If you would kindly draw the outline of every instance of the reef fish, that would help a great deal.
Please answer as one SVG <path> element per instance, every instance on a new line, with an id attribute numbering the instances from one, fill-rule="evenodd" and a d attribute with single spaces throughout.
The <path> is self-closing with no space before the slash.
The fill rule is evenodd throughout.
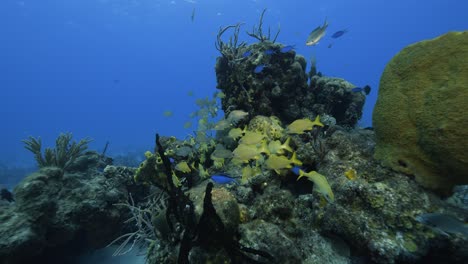
<path id="1" fill-rule="evenodd" d="M 163 112 L 163 115 L 166 117 L 172 117 L 173 116 L 173 112 L 171 110 L 167 110 Z"/>
<path id="2" fill-rule="evenodd" d="M 298 180 L 302 177 L 306 177 L 311 181 L 314 183 L 314 190 L 315 190 L 322 194 L 326 200 L 330 203 L 334 201 L 334 195 L 330 186 L 325 176 L 322 175 L 315 171 L 311 171 L 307 173 L 302 170 L 299 170 L 299 177 L 296 179 Z"/>
<path id="3" fill-rule="evenodd" d="M 290 152 L 293 152 L 293 149 L 289 146 L 290 140 L 289 136 L 283 144 L 278 140 L 272 141 L 269 142 L 268 147 L 270 154 L 277 154 L 281 155 L 284 154 L 284 150 L 286 150 Z"/>
<path id="4" fill-rule="evenodd" d="M 261 73 L 266 66 L 267 65 L 261 64 L 257 66 L 256 66 L 254 70 L 254 73 Z"/>
<path id="5" fill-rule="evenodd" d="M 299 165 L 297 166 L 303 165 L 301 161 L 297 159 L 295 151 L 290 159 L 286 158 L 288 157 L 283 156 L 279 156 L 274 154 L 269 156 L 265 163 L 269 169 L 274 170 L 277 174 L 281 174 L 281 170 L 285 169 L 289 169 L 293 168 L 293 165 Z"/>
<path id="6" fill-rule="evenodd" d="M 282 53 L 286 53 L 294 49 L 294 45 L 288 45 L 283 47 L 280 49 L 281 54 Z"/>
<path id="7" fill-rule="evenodd" d="M 346 29 L 343 30 L 340 30 L 334 33 L 331 37 L 334 38 L 338 38 L 342 36 L 343 35 L 349 31 Z"/>
<path id="8" fill-rule="evenodd" d="M 371 89 L 372 88 L 368 85 L 367 85 L 363 87 L 356 87 L 351 90 L 353 92 L 364 92 L 367 96 L 370 93 Z"/>
<path id="9" fill-rule="evenodd" d="M 271 55 L 275 53 L 276 52 L 272 49 L 267 49 L 269 50 L 265 50 L 264 53 L 267 55 Z"/>
<path id="10" fill-rule="evenodd" d="M 234 149 L 233 154 L 233 158 L 234 162 L 247 163 L 251 160 L 258 160 L 261 156 L 261 149 L 260 149 L 253 145 L 248 145 L 240 144 Z"/>
<path id="11" fill-rule="evenodd" d="M 211 175 L 211 179 L 216 183 L 219 184 L 232 184 L 232 183 L 236 184 L 238 183 L 237 179 L 225 174 L 221 173 L 219 174 L 217 174 Z"/>
<path id="12" fill-rule="evenodd" d="M 242 144 L 249 145 L 253 145 L 261 143 L 262 139 L 265 138 L 266 135 L 258 132 L 252 131 L 247 131 L 243 134 L 245 135 L 241 138 L 239 143 Z"/>
<path id="13" fill-rule="evenodd" d="M 175 170 L 185 173 L 187 173 L 191 172 L 191 170 L 188 164 L 186 163 L 188 162 L 183 161 L 181 162 L 177 164 L 176 163 Z"/>
<path id="14" fill-rule="evenodd" d="M 301 119 L 296 120 L 289 125 L 288 125 L 287 129 L 287 133 L 290 134 L 303 134 L 305 131 L 312 130 L 314 126 L 318 126 L 323 127 L 324 125 L 320 122 L 320 118 L 318 115 L 313 122 L 311 120 L 307 118 Z"/>
<path id="15" fill-rule="evenodd" d="M 328 24 L 326 18 L 322 26 L 319 26 L 312 31 L 309 35 L 306 41 L 306 45 L 308 46 L 312 46 L 318 44 L 321 38 L 325 35 Z"/>
<path id="16" fill-rule="evenodd" d="M 233 124 L 238 124 L 236 123 L 243 119 L 247 116 L 248 116 L 248 112 L 247 112 L 240 110 L 234 110 L 230 112 L 227 118 L 228 121 Z"/>
<path id="17" fill-rule="evenodd" d="M 247 51 L 243 53 L 242 56 L 244 58 L 248 57 L 253 53 L 251 51 Z"/>
<path id="18" fill-rule="evenodd" d="M 427 214 L 422 214 L 415 217 L 417 221 L 429 227 L 435 231 L 442 234 L 447 235 L 450 233 L 459 233 L 468 238 L 468 225 L 464 223 L 458 219 L 450 215 L 441 213 L 425 213 Z"/>
<path id="19" fill-rule="evenodd" d="M 245 134 L 246 130 L 245 128 L 243 129 L 237 128 L 233 128 L 229 131 L 228 136 L 228 137 L 234 140 L 236 140 L 241 137 Z"/>
<path id="20" fill-rule="evenodd" d="M 298 166 L 295 166 L 291 168 L 291 170 L 295 175 L 299 176 L 300 172 L 301 169 L 302 171 L 302 167 Z"/>

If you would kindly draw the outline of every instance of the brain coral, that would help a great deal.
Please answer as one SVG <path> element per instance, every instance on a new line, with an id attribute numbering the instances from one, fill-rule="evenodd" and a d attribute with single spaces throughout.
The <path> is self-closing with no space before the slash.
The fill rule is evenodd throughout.
<path id="1" fill-rule="evenodd" d="M 449 192 L 455 184 L 468 184 L 468 38 L 468 31 L 462 32 L 451 32 L 431 40 L 422 41 L 404 48 L 387 65 L 381 78 L 378 98 L 373 115 L 373 119 L 377 140 L 375 158 L 382 160 L 384 164 L 396 170 L 415 176 L 417 182 L 426 187 L 445 193 Z"/>

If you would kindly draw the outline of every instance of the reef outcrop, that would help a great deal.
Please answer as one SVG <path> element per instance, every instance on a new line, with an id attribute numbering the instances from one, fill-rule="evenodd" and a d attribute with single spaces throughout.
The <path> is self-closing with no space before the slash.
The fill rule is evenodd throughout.
<path id="1" fill-rule="evenodd" d="M 121 224 L 128 216 L 127 208 L 115 207 L 115 203 L 124 203 L 127 199 L 135 170 L 130 168 L 108 166 L 104 173 L 94 171 L 63 173 L 62 169 L 54 167 L 45 167 L 27 177 L 15 187 L 13 192 L 15 201 L 8 203 L 0 202 L 0 258 L 0 263 L 31 263 L 35 262 L 48 263 L 64 263 L 83 252 L 104 247 L 123 229 Z M 145 194 L 144 189 L 139 189 L 138 194 Z M 130 191 L 136 192 L 141 186 Z"/>

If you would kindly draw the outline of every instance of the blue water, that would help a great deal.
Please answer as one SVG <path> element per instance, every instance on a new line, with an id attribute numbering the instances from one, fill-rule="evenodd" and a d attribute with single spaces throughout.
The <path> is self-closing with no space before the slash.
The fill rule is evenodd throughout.
<path id="1" fill-rule="evenodd" d="M 309 59 L 313 54 L 317 58 L 319 70 L 326 75 L 344 78 L 357 86 L 370 85 L 373 89 L 366 102 L 361 126 L 371 126 L 372 111 L 377 95 L 379 79 L 386 63 L 400 50 L 407 45 L 425 39 L 433 38 L 448 31 L 468 29 L 468 1 L 456 0 L 355 0 L 316 1 L 306 0 L 283 1 L 223 0 L 170 1 L 146 0 L 1 0 L 0 5 L 0 127 L 0 163 L 15 166 L 35 164 L 32 155 L 24 149 L 21 140 L 30 135 L 41 136 L 46 147 L 52 145 L 60 132 L 72 132 L 77 140 L 88 136 L 94 139 L 91 148 L 101 150 L 106 141 L 110 141 L 109 152 L 113 154 L 152 149 L 155 133 L 183 137 L 192 131 L 182 127 L 191 112 L 196 109 L 194 99 L 212 95 L 216 91 L 215 60 L 218 54 L 214 44 L 219 27 L 238 22 L 245 22 L 242 38 L 249 43 L 255 43 L 244 33 L 255 25 L 263 8 L 268 8 L 264 22 L 274 30 L 281 25 L 278 41 L 285 44 L 295 44 L 297 52 Z M 305 40 L 312 29 L 322 24 L 326 17 L 329 22 L 328 33 L 318 46 L 305 46 Z M 330 38 L 334 32 L 345 28 L 350 31 L 337 39 Z M 173 117 L 164 116 L 163 111 L 173 111 Z M 191 14 L 195 7 L 195 20 L 191 22 Z M 188 91 L 194 91 L 195 97 L 187 96 Z M 326 47 L 333 41 L 333 48 Z"/>

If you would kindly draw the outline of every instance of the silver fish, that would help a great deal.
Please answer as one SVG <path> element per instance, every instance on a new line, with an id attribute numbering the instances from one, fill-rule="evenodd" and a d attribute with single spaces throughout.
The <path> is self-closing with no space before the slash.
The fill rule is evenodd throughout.
<path id="1" fill-rule="evenodd" d="M 448 233 L 459 233 L 468 238 L 468 226 L 458 219 L 450 215 L 441 213 L 428 213 L 419 215 L 415 219 L 419 222 L 427 226 L 435 231 L 448 236 Z"/>
<path id="2" fill-rule="evenodd" d="M 309 35 L 306 41 L 306 45 L 311 46 L 316 45 L 325 34 L 328 26 L 327 20 L 325 19 L 323 26 L 319 26 L 312 31 Z"/>

